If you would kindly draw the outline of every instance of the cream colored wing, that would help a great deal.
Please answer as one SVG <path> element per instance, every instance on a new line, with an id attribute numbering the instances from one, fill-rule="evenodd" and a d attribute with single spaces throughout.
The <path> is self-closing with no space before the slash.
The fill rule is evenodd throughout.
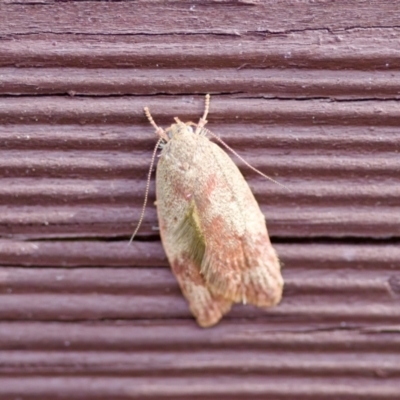
<path id="1" fill-rule="evenodd" d="M 234 302 L 250 303 L 262 307 L 275 305 L 281 300 L 283 284 L 278 257 L 270 242 L 264 217 L 247 183 L 236 166 L 227 154 L 216 145 L 205 138 L 200 137 L 196 153 L 192 163 L 194 168 L 199 171 L 198 183 L 195 187 L 192 198 L 195 204 L 199 222 L 199 229 L 204 237 L 205 250 L 201 265 L 201 273 L 211 291 Z M 206 152 L 208 157 L 201 157 L 202 152 Z"/>
<path id="2" fill-rule="evenodd" d="M 202 326 L 208 326 L 215 323 L 229 309 L 232 302 L 242 302 L 264 307 L 277 304 L 281 297 L 283 285 L 278 258 L 269 240 L 264 217 L 249 187 L 237 167 L 223 150 L 203 136 L 182 134 L 170 140 L 163 150 L 157 170 L 156 188 L 157 192 L 157 207 L 162 241 L 172 268 L 189 303 L 192 311 Z"/>
<path id="3" fill-rule="evenodd" d="M 200 231 L 194 203 L 192 199 L 194 177 L 186 171 L 183 164 L 172 154 L 168 154 L 168 148 L 166 148 L 163 155 L 160 159 L 157 169 L 156 185 L 157 199 L 157 208 L 161 238 L 172 270 L 189 305 L 191 311 L 200 326 L 207 327 L 216 324 L 231 307 L 232 302 L 215 293 L 212 294 L 199 270 L 205 253 L 204 238 Z"/>

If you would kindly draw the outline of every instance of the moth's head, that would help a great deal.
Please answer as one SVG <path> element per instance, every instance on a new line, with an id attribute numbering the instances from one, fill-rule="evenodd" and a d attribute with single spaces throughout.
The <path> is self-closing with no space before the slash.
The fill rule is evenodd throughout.
<path id="1" fill-rule="evenodd" d="M 184 135 L 193 134 L 193 130 L 191 126 L 179 120 L 180 119 L 176 117 L 174 118 L 176 122 L 176 123 L 171 125 L 166 131 L 167 134 L 170 139 L 177 138 Z"/>

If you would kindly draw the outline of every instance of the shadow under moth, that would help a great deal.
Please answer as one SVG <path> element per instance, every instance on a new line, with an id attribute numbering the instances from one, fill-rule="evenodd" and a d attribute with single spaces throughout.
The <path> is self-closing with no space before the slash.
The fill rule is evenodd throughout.
<path id="1" fill-rule="evenodd" d="M 256 200 L 242 174 L 227 153 L 205 136 L 209 134 L 221 142 L 228 149 L 237 154 L 217 136 L 205 128 L 210 99 L 207 94 L 204 114 L 198 124 L 181 122 L 177 117 L 175 123 L 165 130 L 157 126 L 150 114 L 149 110 L 145 107 L 145 114 L 160 138 L 154 152 L 149 173 L 149 182 L 157 148 L 162 148 L 156 171 L 156 203 L 161 239 L 172 270 L 189 305 L 191 311 L 200 326 L 207 327 L 214 325 L 229 311 L 233 303 L 249 303 L 263 308 L 278 304 L 282 295 L 283 284 L 278 257 L 271 244 L 267 231 L 265 219 Z M 133 237 L 136 233 L 143 218 L 144 207 L 140 221 Z M 145 194 L 147 201 L 148 186 Z"/>

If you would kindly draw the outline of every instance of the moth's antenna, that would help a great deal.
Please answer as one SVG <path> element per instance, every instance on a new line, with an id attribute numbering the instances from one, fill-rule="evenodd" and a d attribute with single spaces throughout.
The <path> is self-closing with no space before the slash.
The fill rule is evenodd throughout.
<path id="1" fill-rule="evenodd" d="M 210 94 L 206 94 L 205 99 L 205 109 L 202 119 L 205 120 L 206 120 L 209 110 L 210 106 Z"/>
<path id="2" fill-rule="evenodd" d="M 211 131 L 208 129 L 203 127 L 202 130 L 209 134 L 216 139 L 227 149 L 238 158 L 249 168 L 260 175 L 269 180 L 281 186 L 290 191 L 290 189 L 284 185 L 265 174 L 260 171 L 247 162 L 247 161 L 228 145 L 219 137 Z"/>
<path id="3" fill-rule="evenodd" d="M 128 244 L 131 244 L 139 229 L 144 218 L 145 213 L 145 209 L 147 204 L 149 190 L 151 178 L 153 166 L 155 161 L 156 154 L 159 146 L 163 139 L 164 138 L 160 137 L 157 142 L 153 151 L 149 171 L 148 173 L 146 186 L 145 193 L 145 197 L 142 208 L 138 224 L 135 230 L 130 239 Z"/>
<path id="4" fill-rule="evenodd" d="M 162 128 L 158 127 L 151 115 L 150 111 L 148 107 L 144 107 L 144 112 L 147 118 L 150 123 L 155 129 L 156 133 L 159 137 L 163 139 L 167 142 L 169 141 L 169 138 L 165 131 Z"/>
<path id="5" fill-rule="evenodd" d="M 201 131 L 207 123 L 207 121 L 206 119 L 209 111 L 210 105 L 210 94 L 206 94 L 205 99 L 205 109 L 203 115 L 200 119 L 196 129 L 195 134 L 200 134 Z"/>

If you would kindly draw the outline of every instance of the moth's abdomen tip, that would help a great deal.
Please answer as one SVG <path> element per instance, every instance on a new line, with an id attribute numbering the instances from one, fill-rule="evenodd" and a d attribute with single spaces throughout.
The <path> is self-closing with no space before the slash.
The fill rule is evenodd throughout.
<path id="1" fill-rule="evenodd" d="M 228 300 L 214 298 L 213 302 L 208 309 L 204 309 L 202 314 L 198 314 L 196 317 L 196 320 L 199 326 L 203 328 L 208 328 L 213 326 L 217 324 L 222 318 L 231 308 L 231 302 Z"/>
<path id="2" fill-rule="evenodd" d="M 283 281 L 281 278 L 280 281 L 276 281 L 273 286 L 269 288 L 265 295 L 258 296 L 258 302 L 257 306 L 262 307 L 272 307 L 278 305 L 282 299 L 283 289 Z"/>
<path id="3" fill-rule="evenodd" d="M 202 328 L 210 328 L 214 326 L 221 320 L 222 316 L 222 315 L 216 318 L 207 318 L 201 319 L 203 318 L 197 318 L 196 321 L 198 325 Z"/>

